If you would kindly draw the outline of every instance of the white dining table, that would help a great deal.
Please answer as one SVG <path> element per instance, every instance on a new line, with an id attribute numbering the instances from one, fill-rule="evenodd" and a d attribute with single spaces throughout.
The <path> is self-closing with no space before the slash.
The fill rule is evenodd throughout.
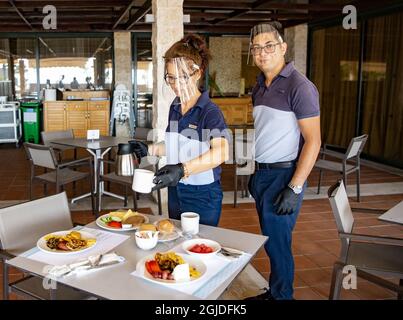
<path id="1" fill-rule="evenodd" d="M 181 238 L 175 241 L 160 243 L 153 250 L 143 251 L 136 246 L 134 232 L 118 232 L 122 234 L 129 235 L 128 239 L 115 248 L 114 251 L 126 259 L 124 263 L 90 272 L 84 276 L 60 277 L 57 281 L 65 285 L 87 293 L 99 299 L 120 300 L 196 300 L 201 298 L 195 295 L 186 294 L 168 286 L 153 283 L 131 274 L 136 268 L 136 263 L 144 257 L 157 252 L 167 251 L 178 245 L 185 240 Z M 224 246 L 238 249 L 250 254 L 247 259 L 241 259 L 242 263 L 237 263 L 236 267 L 222 270 L 219 275 L 220 281 L 216 281 L 209 290 L 209 294 L 202 299 L 218 299 L 245 267 L 268 239 L 266 236 L 204 225 L 200 225 L 199 237 L 215 240 Z M 21 255 L 6 261 L 8 265 L 16 268 L 26 273 L 44 278 L 47 276 L 43 271 L 46 266 L 45 264 Z M 94 221 L 85 227 L 99 229 Z M 160 218 L 156 216 L 150 216 L 151 223 Z M 178 227 L 181 222 L 174 220 Z"/>

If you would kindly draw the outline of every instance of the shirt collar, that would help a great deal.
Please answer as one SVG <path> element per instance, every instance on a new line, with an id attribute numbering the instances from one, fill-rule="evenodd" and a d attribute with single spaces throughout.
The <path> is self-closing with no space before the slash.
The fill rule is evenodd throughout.
<path id="1" fill-rule="evenodd" d="M 209 102 L 210 101 L 209 96 L 209 91 L 205 90 L 201 93 L 201 94 L 196 103 L 191 109 L 198 108 L 203 109 Z M 181 113 L 181 105 L 178 97 L 177 96 L 173 102 L 174 107 L 173 107 L 176 112 Z"/>
<path id="2" fill-rule="evenodd" d="M 284 78 L 288 78 L 295 69 L 294 64 L 294 62 L 290 62 L 286 64 L 286 65 L 280 72 L 278 76 L 280 76 Z M 265 86 L 265 76 L 263 72 L 262 71 L 259 75 L 257 80 L 259 85 L 261 86 Z"/>

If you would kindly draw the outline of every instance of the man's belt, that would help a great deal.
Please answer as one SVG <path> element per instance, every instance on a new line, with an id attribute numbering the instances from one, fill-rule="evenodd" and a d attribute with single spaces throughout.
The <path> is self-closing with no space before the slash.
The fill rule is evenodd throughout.
<path id="1" fill-rule="evenodd" d="M 256 170 L 263 170 L 281 168 L 291 168 L 295 166 L 296 165 L 296 161 L 294 159 L 293 161 L 289 161 L 272 163 L 263 163 L 255 162 L 255 166 Z"/>

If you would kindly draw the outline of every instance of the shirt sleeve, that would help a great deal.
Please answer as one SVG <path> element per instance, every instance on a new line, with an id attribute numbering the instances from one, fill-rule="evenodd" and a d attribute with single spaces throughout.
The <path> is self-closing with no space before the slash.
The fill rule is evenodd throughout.
<path id="1" fill-rule="evenodd" d="M 215 106 L 215 107 L 208 111 L 205 118 L 205 127 L 208 131 L 208 137 L 210 140 L 214 138 L 221 137 L 223 137 L 230 141 L 230 130 L 227 126 L 225 122 L 224 117 L 221 110 L 220 110 L 218 106 Z"/>
<path id="2" fill-rule="evenodd" d="M 317 89 L 314 84 L 305 82 L 297 87 L 293 94 L 291 98 L 291 104 L 292 110 L 295 114 L 297 119 L 299 120 L 307 118 L 319 116 L 320 114 L 319 98 L 319 94 Z"/>

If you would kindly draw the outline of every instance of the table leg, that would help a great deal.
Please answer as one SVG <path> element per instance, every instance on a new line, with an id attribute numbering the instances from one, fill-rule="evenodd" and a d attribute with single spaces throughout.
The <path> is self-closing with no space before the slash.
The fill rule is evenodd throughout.
<path id="1" fill-rule="evenodd" d="M 100 189 L 99 191 L 101 196 L 105 194 L 106 195 L 122 200 L 126 199 L 125 198 L 116 194 L 104 190 L 104 182 L 101 182 L 100 185 Z M 102 154 L 100 151 L 97 153 L 98 159 L 103 159 L 105 155 L 109 152 L 111 148 L 107 148 Z M 101 161 L 100 167 L 96 169 L 99 170 L 100 174 L 102 175 L 104 171 L 104 166 L 102 162 Z M 100 211 L 101 207 L 100 209 L 100 203 L 98 203 L 98 207 Z M 101 199 L 101 197 L 98 198 Z"/>
<path id="2" fill-rule="evenodd" d="M 93 156 L 94 160 L 94 183 L 95 181 L 94 188 L 94 194 L 96 194 L 97 190 L 97 173 L 98 161 L 97 154 L 92 151 L 93 150 L 87 149 L 86 150 Z M 88 197 L 91 196 L 91 193 L 87 193 L 80 196 L 76 197 L 71 200 L 71 203 L 75 203 L 77 201 Z M 108 151 L 110 149 L 109 147 Z M 98 154 L 98 149 L 97 152 Z"/>

